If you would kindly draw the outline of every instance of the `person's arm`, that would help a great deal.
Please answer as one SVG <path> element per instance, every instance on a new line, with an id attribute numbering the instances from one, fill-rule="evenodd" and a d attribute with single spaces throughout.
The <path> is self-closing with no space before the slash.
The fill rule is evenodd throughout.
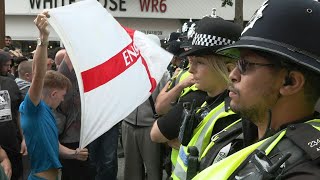
<path id="1" fill-rule="evenodd" d="M 155 121 L 152 127 L 150 134 L 151 140 L 154 142 L 160 143 L 164 143 L 167 142 L 169 146 L 173 148 L 178 150 L 181 144 L 178 139 L 179 138 L 177 138 L 170 140 L 165 137 L 161 132 L 158 126 L 157 121 Z"/>
<path id="2" fill-rule="evenodd" d="M 11 178 L 12 172 L 11 164 L 9 159 L 6 153 L 1 147 L 0 145 L 0 163 L 3 168 L 5 173 L 9 180 Z"/>
<path id="3" fill-rule="evenodd" d="M 27 149 L 26 142 L 25 144 L 25 139 L 23 133 L 23 129 L 22 131 L 20 120 L 20 115 L 18 112 L 17 122 L 18 128 L 19 126 L 19 131 L 21 135 L 22 139 L 20 149 L 20 153 L 24 156 L 28 154 Z"/>
<path id="4" fill-rule="evenodd" d="M 183 89 L 192 85 L 195 83 L 193 77 L 193 75 L 192 74 L 187 77 L 187 78 L 180 82 L 176 85 L 169 91 L 167 92 L 168 87 L 170 83 L 169 81 L 164 88 L 161 91 L 157 97 L 155 104 L 155 108 L 158 115 L 162 115 L 167 113 L 171 108 L 172 107 L 171 103 L 176 101 L 179 97 Z"/>
<path id="5" fill-rule="evenodd" d="M 40 103 L 43 87 L 45 74 L 47 69 L 47 45 L 45 44 L 43 45 L 38 45 L 35 52 L 34 56 L 33 67 L 33 76 L 32 83 L 29 90 L 29 95 L 30 99 L 36 107 Z M 40 33 L 40 38 L 42 42 L 48 42 L 48 38 L 49 34 L 47 17 L 49 17 L 48 12 L 44 12 L 42 13 L 37 15 L 36 19 L 34 21 Z"/>
<path id="6" fill-rule="evenodd" d="M 158 126 L 157 121 L 157 119 L 153 124 L 150 134 L 151 139 L 153 142 L 162 143 L 170 141 L 161 133 L 161 132 Z"/>
<path id="7" fill-rule="evenodd" d="M 59 153 L 61 157 L 61 158 L 66 159 L 74 159 L 82 161 L 86 161 L 88 157 L 89 153 L 88 154 L 88 149 L 86 148 L 82 149 L 78 148 L 75 150 L 70 149 L 64 146 L 59 143 Z"/>

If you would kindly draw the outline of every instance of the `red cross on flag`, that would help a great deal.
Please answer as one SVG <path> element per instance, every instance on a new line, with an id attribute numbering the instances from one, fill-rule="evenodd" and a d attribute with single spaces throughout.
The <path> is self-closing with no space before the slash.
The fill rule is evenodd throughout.
<path id="1" fill-rule="evenodd" d="M 162 77 L 172 57 L 172 55 L 160 47 L 143 33 L 122 27 L 96 0 L 86 0 L 66 6 L 49 10 L 50 17 L 49 22 L 61 39 L 68 53 L 73 65 L 78 81 L 81 100 L 81 112 L 82 114 L 81 121 L 80 148 L 84 147 L 104 133 L 124 118 L 149 97 Z"/>

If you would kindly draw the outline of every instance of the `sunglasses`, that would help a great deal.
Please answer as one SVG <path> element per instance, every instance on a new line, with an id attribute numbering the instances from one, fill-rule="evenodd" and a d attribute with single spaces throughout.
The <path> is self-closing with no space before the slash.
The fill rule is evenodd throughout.
<path id="1" fill-rule="evenodd" d="M 275 64 L 271 64 L 257 63 L 248 62 L 247 60 L 243 59 L 239 59 L 236 64 L 236 65 L 239 70 L 241 74 L 245 74 L 245 73 L 250 67 L 255 66 L 267 66 L 271 67 L 275 66 Z"/>

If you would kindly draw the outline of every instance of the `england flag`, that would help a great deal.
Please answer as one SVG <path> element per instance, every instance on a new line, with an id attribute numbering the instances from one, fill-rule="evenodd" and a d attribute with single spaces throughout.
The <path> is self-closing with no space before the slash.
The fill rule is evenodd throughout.
<path id="1" fill-rule="evenodd" d="M 97 0 L 86 0 L 66 6 L 48 10 L 50 15 L 49 22 L 61 39 L 65 47 L 72 62 L 78 81 L 81 100 L 81 124 L 80 147 L 84 147 L 107 131 L 131 112 L 149 97 L 162 77 L 172 57 L 172 55 L 160 47 L 141 32 L 122 27 L 107 11 Z"/>

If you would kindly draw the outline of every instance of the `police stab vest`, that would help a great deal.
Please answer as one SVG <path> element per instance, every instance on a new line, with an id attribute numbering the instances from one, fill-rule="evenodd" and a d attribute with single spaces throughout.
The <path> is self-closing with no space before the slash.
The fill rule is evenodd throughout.
<path id="1" fill-rule="evenodd" d="M 172 176 L 173 179 L 186 179 L 187 175 L 188 163 L 188 158 L 189 154 L 187 150 L 188 150 L 188 147 L 195 146 L 199 151 L 199 155 L 201 156 L 208 144 L 209 144 L 212 133 L 213 128 L 215 124 L 220 118 L 227 117 L 227 116 L 235 114 L 235 113 L 225 107 L 225 102 L 223 102 L 217 106 L 209 112 L 207 116 L 203 119 L 194 131 L 192 138 L 189 143 L 187 147 L 181 145 L 180 147 L 176 165 L 173 173 Z"/>
<path id="2" fill-rule="evenodd" d="M 318 139 L 320 134 L 320 119 L 314 119 L 304 123 L 289 125 L 289 129 L 284 129 L 272 136 L 247 147 L 212 165 L 198 174 L 197 176 L 192 179 L 196 180 L 213 179 L 225 180 L 230 179 L 257 180 L 274 179 L 281 173 L 285 172 L 287 167 L 291 167 L 298 161 L 305 157 L 304 154 L 308 155 L 310 161 L 320 158 L 320 140 Z M 280 147 L 284 147 L 290 153 L 280 152 L 285 155 L 277 160 L 279 162 L 271 163 L 268 155 L 272 155 L 271 151 L 275 149 L 285 149 Z"/>

